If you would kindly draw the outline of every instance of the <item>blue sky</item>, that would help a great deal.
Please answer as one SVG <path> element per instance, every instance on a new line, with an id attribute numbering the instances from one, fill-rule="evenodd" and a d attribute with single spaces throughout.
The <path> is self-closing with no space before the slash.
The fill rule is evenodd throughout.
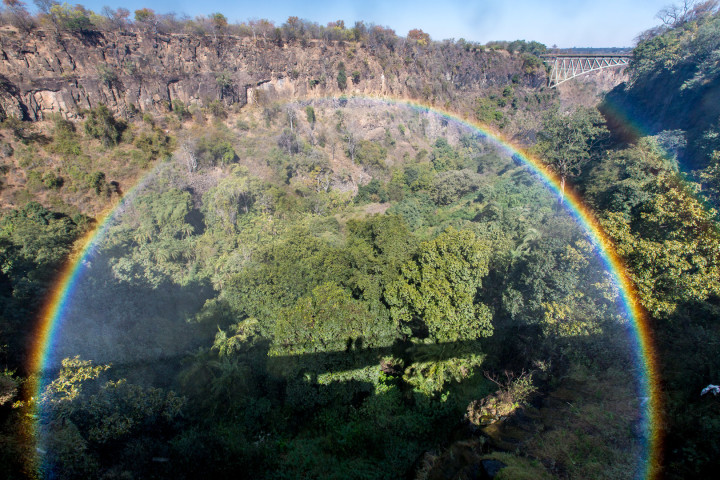
<path id="1" fill-rule="evenodd" d="M 84 6 L 99 12 L 105 4 L 114 8 L 122 6 L 131 10 L 146 7 L 162 13 L 173 12 L 193 16 L 218 12 L 225 14 L 230 21 L 242 21 L 254 18 L 266 18 L 280 25 L 290 16 L 296 16 L 324 24 L 341 18 L 350 26 L 357 20 L 388 26 L 404 37 L 411 28 L 419 28 L 430 34 L 433 39 L 460 38 L 484 43 L 491 40 L 537 40 L 549 46 L 556 44 L 561 47 L 586 46 L 632 46 L 633 40 L 640 32 L 657 24 L 655 13 L 673 0 L 548 0 L 542 1 L 520 0 L 411 0 L 355 0 L 351 1 L 331 0 L 260 0 L 231 2 L 214 0 L 195 1 L 181 0 L 128 0 L 120 4 L 107 0 L 80 1 Z"/>

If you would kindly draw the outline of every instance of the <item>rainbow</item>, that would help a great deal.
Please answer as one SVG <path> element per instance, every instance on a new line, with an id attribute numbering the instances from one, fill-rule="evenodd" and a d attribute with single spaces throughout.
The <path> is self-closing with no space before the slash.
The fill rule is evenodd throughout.
<path id="1" fill-rule="evenodd" d="M 53 342 L 56 337 L 64 315 L 85 269 L 86 261 L 90 259 L 98 244 L 105 236 L 117 215 L 130 205 L 142 190 L 156 171 L 156 167 L 143 177 L 115 204 L 100 214 L 95 227 L 76 242 L 76 247 L 63 267 L 57 277 L 39 316 L 38 325 L 32 339 L 32 344 L 30 348 L 30 372 L 40 374 L 45 370 L 52 350 Z M 43 387 L 40 380 L 35 386 L 37 399 Z"/>
<path id="2" fill-rule="evenodd" d="M 571 189 L 564 189 L 565 205 L 570 214 L 582 225 L 619 290 L 623 307 L 632 324 L 635 361 L 640 372 L 639 379 L 645 432 L 647 436 L 643 466 L 639 476 L 646 478 L 656 478 L 660 474 L 663 413 L 659 383 L 658 368 L 652 333 L 647 316 L 621 259 L 616 255 L 613 243 L 605 234 L 591 211 L 583 205 L 581 198 Z M 40 378 L 45 369 L 64 315 L 84 270 L 86 262 L 91 256 L 95 248 L 104 237 L 118 212 L 131 203 L 155 170 L 142 178 L 116 205 L 101 216 L 95 229 L 78 242 L 79 247 L 61 271 L 40 315 L 31 351 L 31 372 L 35 372 Z M 551 191 L 559 195 L 561 191 L 560 179 L 539 160 L 525 150 L 514 145 L 500 133 L 487 126 L 464 118 L 458 114 L 413 100 L 399 98 L 356 96 L 347 99 L 376 101 L 388 104 L 409 107 L 441 116 L 465 126 L 495 141 L 515 158 L 520 160 L 544 181 Z M 37 381 L 34 394 L 38 398 L 42 389 L 42 381 Z"/>

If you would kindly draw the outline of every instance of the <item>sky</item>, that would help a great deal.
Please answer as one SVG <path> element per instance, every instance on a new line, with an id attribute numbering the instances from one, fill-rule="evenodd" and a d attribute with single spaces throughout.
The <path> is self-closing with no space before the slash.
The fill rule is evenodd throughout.
<path id="1" fill-rule="evenodd" d="M 159 13 L 187 14 L 192 17 L 217 12 L 223 13 L 232 22 L 264 17 L 280 25 L 291 15 L 323 24 L 341 19 L 350 27 L 358 20 L 390 27 L 399 35 L 405 36 L 410 29 L 418 28 L 428 33 L 434 40 L 463 39 L 484 43 L 494 40 L 536 40 L 549 46 L 570 47 L 625 47 L 634 45 L 634 38 L 643 31 L 660 23 L 654 16 L 660 9 L 673 2 L 669 0 L 477 0 L 304 0 L 260 0 L 231 2 L 215 0 L 127 0 L 121 4 L 113 4 L 111 0 L 79 0 L 81 4 L 97 12 L 105 5 L 115 8 L 121 6 L 132 11 L 146 6 Z M 70 0 L 71 5 L 78 2 Z"/>

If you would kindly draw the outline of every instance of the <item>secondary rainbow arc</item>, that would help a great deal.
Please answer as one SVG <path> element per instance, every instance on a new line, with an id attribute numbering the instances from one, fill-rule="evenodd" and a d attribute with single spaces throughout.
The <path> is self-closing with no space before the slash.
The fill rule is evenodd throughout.
<path id="1" fill-rule="evenodd" d="M 567 209 L 584 228 L 605 266 L 612 275 L 620 294 L 622 304 L 632 325 L 636 362 L 641 373 L 638 380 L 641 393 L 644 398 L 642 402 L 643 415 L 647 437 L 645 448 L 644 463 L 640 473 L 642 478 L 656 478 L 660 473 L 662 408 L 658 377 L 658 365 L 650 326 L 635 289 L 622 261 L 615 253 L 613 243 L 604 233 L 596 218 L 573 190 L 567 188 L 564 193 L 564 203 Z M 104 236 L 116 215 L 125 205 L 129 205 L 152 174 L 154 170 L 142 178 L 117 204 L 102 215 L 96 227 L 78 242 L 79 248 L 62 269 L 41 312 L 31 348 L 30 369 L 41 377 L 45 368 L 65 312 L 85 267 L 85 263 L 92 255 L 93 249 Z M 514 145 L 500 133 L 486 126 L 449 111 L 408 99 L 383 97 L 358 96 L 347 98 L 383 102 L 394 105 L 407 106 L 440 115 L 466 126 L 493 140 L 535 172 L 554 193 L 559 194 L 561 190 L 560 179 L 539 160 L 523 149 Z M 40 396 L 43 382 L 37 381 L 34 394 Z"/>

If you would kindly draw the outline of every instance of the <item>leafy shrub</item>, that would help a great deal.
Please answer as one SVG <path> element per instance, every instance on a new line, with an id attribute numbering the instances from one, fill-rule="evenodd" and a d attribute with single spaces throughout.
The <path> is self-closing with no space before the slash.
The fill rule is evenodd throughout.
<path id="1" fill-rule="evenodd" d="M 42 178 L 42 182 L 45 187 L 51 189 L 57 189 L 61 188 L 64 182 L 63 179 L 52 172 L 47 172 Z"/>
<path id="2" fill-rule="evenodd" d="M 189 110 L 182 101 L 176 99 L 172 101 L 172 109 L 175 114 L 180 121 L 182 121 L 191 117 L 191 114 Z"/>
<path id="3" fill-rule="evenodd" d="M 77 138 L 75 126 L 72 122 L 64 119 L 59 114 L 53 118 L 53 141 L 47 148 L 48 151 L 62 155 L 66 157 L 77 156 L 83 152 Z"/>
<path id="4" fill-rule="evenodd" d="M 95 172 L 89 173 L 85 175 L 85 180 L 87 187 L 93 189 L 97 195 L 99 195 L 107 190 L 106 189 L 107 185 L 105 173 L 99 171 Z"/>
<path id="5" fill-rule="evenodd" d="M 359 204 L 371 202 L 387 202 L 389 198 L 387 190 L 377 179 L 372 179 L 368 184 L 359 186 L 357 195 L 355 198 L 355 202 Z"/>
<path id="6" fill-rule="evenodd" d="M 148 161 L 150 161 L 162 157 L 167 157 L 172 153 L 173 139 L 167 135 L 160 129 L 154 129 L 150 132 L 142 132 L 134 139 L 134 145 L 144 153 Z"/>
<path id="7" fill-rule="evenodd" d="M 316 116 L 314 108 L 312 106 L 308 105 L 305 109 L 307 121 L 313 127 L 316 121 Z"/>
<path id="8" fill-rule="evenodd" d="M 480 176 L 472 171 L 466 170 L 460 171 L 451 171 L 443 172 L 437 175 L 434 180 L 430 191 L 430 195 L 433 201 L 439 205 L 448 205 L 466 194 L 477 190 L 480 184 L 479 180 Z"/>
<path id="9" fill-rule="evenodd" d="M 219 100 L 216 99 L 209 103 L 208 108 L 211 114 L 216 118 L 226 118 L 227 114 L 224 104 Z"/>
<path id="10" fill-rule="evenodd" d="M 93 138 L 99 139 L 106 146 L 115 146 L 120 142 L 123 131 L 128 127 L 124 121 L 114 119 L 114 116 L 104 104 L 100 104 L 97 108 L 91 109 L 88 113 L 88 118 L 84 125 L 84 129 L 87 135 Z"/>
<path id="11" fill-rule="evenodd" d="M 196 154 L 201 165 L 210 166 L 220 164 L 227 164 L 232 163 L 237 159 L 237 155 L 231 143 L 227 140 L 221 138 L 217 135 L 210 136 L 201 138 L 198 142 L 196 148 Z"/>
<path id="12" fill-rule="evenodd" d="M 347 77 L 345 69 L 345 65 L 342 61 L 338 66 L 337 83 L 340 90 L 344 91 L 347 87 Z"/>
<path id="13" fill-rule="evenodd" d="M 481 122 L 487 124 L 494 124 L 503 127 L 505 118 L 503 112 L 497 109 L 497 103 L 491 99 L 486 97 L 481 97 L 476 100 L 475 113 L 476 118 Z"/>
<path id="14" fill-rule="evenodd" d="M 359 164 L 367 166 L 384 166 L 384 163 L 387 156 L 387 150 L 379 144 L 379 143 L 367 140 L 362 140 L 358 142 L 355 152 L 355 159 Z"/>

